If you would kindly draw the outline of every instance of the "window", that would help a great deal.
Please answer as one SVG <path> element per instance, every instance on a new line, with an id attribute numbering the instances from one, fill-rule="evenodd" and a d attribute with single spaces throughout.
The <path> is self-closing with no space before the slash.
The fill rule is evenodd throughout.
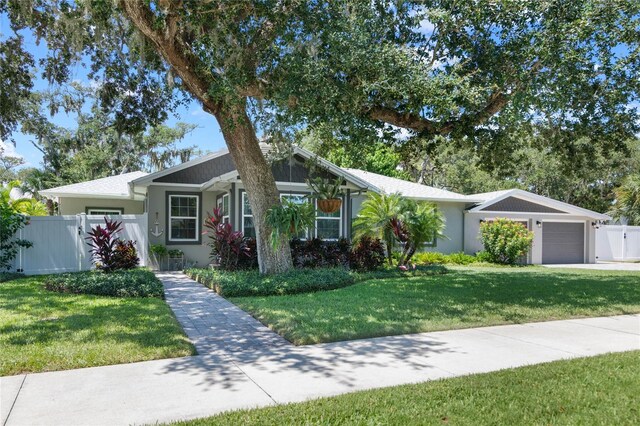
<path id="1" fill-rule="evenodd" d="M 335 240 L 339 239 L 341 235 L 342 215 L 342 208 L 333 213 L 327 213 L 323 212 L 317 208 L 317 201 L 316 203 L 316 237 L 321 239 L 330 240 Z"/>
<path id="2" fill-rule="evenodd" d="M 308 201 L 303 194 L 281 194 L 280 197 L 281 200 L 288 200 L 296 204 L 300 204 L 307 203 Z M 307 239 L 309 234 L 309 230 L 303 230 L 297 235 L 292 237 L 297 238 L 303 240 Z"/>
<path id="3" fill-rule="evenodd" d="M 246 192 L 242 192 L 242 231 L 245 237 L 255 238 L 256 234 L 253 220 L 253 216 L 250 204 Z"/>
<path id="4" fill-rule="evenodd" d="M 218 200 L 218 205 L 217 203 L 218 208 L 221 208 L 222 212 L 222 217 L 223 223 L 229 223 L 230 221 L 230 206 L 229 202 L 230 199 L 229 194 L 225 194 L 220 198 Z"/>
<path id="5" fill-rule="evenodd" d="M 111 215 L 119 215 L 123 214 L 123 209 L 121 208 L 114 208 L 92 207 L 88 207 L 86 210 L 86 214 L 89 215 L 110 216 Z"/>
<path id="6" fill-rule="evenodd" d="M 199 213 L 199 205 L 200 201 L 198 195 L 169 195 L 169 241 L 199 241 L 199 227 L 198 223 Z"/>

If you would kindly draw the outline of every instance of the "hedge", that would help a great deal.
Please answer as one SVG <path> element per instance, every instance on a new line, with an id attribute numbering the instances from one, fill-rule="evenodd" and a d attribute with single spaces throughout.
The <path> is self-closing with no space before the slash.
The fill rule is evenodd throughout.
<path id="1" fill-rule="evenodd" d="M 338 267 L 332 268 L 315 268 L 295 269 L 281 274 L 269 275 L 264 275 L 255 270 L 235 271 L 224 271 L 213 269 L 192 268 L 185 271 L 188 276 L 215 291 L 223 297 L 237 297 L 283 295 L 332 290 L 349 286 L 363 280 L 440 274 L 448 272 L 443 266 L 435 265 L 426 267 L 419 267 L 415 270 L 407 271 L 402 271 L 396 268 L 385 269 L 369 272 L 357 272 Z"/>
<path id="2" fill-rule="evenodd" d="M 83 294 L 90 294 L 103 296 L 124 297 L 153 297 L 164 298 L 164 289 L 162 284 L 150 270 L 139 268 L 135 269 L 117 271 L 106 273 L 99 271 L 91 271 L 59 274 L 46 277 L 44 283 L 47 290 L 64 293 Z"/>

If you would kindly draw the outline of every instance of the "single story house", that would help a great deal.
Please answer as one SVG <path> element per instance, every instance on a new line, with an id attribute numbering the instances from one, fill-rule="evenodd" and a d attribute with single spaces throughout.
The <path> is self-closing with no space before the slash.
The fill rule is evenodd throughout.
<path id="1" fill-rule="evenodd" d="M 305 182 L 308 177 L 317 175 L 343 179 L 344 196 L 341 209 L 331 215 L 318 211 L 315 227 L 306 235 L 329 240 L 352 236 L 352 223 L 369 191 L 391 193 L 397 192 L 407 198 L 435 202 L 446 218 L 446 239 L 435 241 L 426 249 L 446 253 L 463 251 L 472 254 L 483 248 L 478 238 L 480 222 L 500 217 L 521 221 L 535 234 L 533 247 L 527 259 L 529 263 L 595 263 L 595 228 L 599 222 L 609 220 L 609 216 L 517 189 L 487 193 L 466 195 L 356 169 L 341 168 L 301 147 L 295 147 L 288 159 L 272 161 L 272 170 L 282 197 L 302 201 L 310 191 Z M 203 266 L 209 263 L 209 249 L 202 228 L 203 218 L 217 206 L 222 207 L 226 220 L 247 236 L 255 235 L 251 209 L 243 184 L 228 150 L 224 149 L 155 173 L 136 172 L 43 190 L 40 195 L 58 200 L 61 215 L 83 214 L 94 215 L 148 213 L 149 244 L 163 244 L 172 249 L 181 249 L 189 260 Z M 266 156 L 270 146 L 261 145 Z"/>

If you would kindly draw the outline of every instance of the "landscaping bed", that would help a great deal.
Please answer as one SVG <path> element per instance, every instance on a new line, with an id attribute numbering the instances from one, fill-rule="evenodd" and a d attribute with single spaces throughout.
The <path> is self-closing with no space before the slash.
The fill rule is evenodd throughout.
<path id="1" fill-rule="evenodd" d="M 640 382 L 640 351 L 555 362 L 495 372 L 360 392 L 299 403 L 225 413 L 218 416 L 174 424 L 188 426 L 222 425 L 327 424 L 396 424 L 512 425 L 581 424 L 636 424 L 640 413 L 637 402 L 638 386 Z"/>
<path id="2" fill-rule="evenodd" d="M 419 267 L 414 270 L 404 271 L 393 268 L 367 272 L 355 272 L 341 267 L 327 268 L 307 268 L 295 269 L 278 275 L 264 275 L 255 270 L 233 271 L 224 271 L 213 269 L 204 269 L 194 268 L 184 271 L 189 277 L 212 289 L 222 296 L 231 297 L 287 295 L 333 290 L 346 287 L 365 280 L 375 278 L 398 278 L 435 275 L 445 274 L 447 270 L 444 266 L 437 265 Z"/>
<path id="3" fill-rule="evenodd" d="M 37 277 L 31 276 L 4 282 L 0 286 L 0 375 L 12 375 L 21 373 L 60 370 L 193 355 L 196 351 L 188 340 L 167 304 L 157 297 L 122 298 L 52 292 L 44 288 L 44 281 L 53 281 L 51 277 Z"/>
<path id="4" fill-rule="evenodd" d="M 469 267 L 449 266 L 450 273 L 444 275 L 385 277 L 382 272 L 376 277 L 363 275 L 366 279 L 344 288 L 323 292 L 275 296 L 231 297 L 231 301 L 295 344 L 308 344 L 422 332 L 583 317 L 640 313 L 640 273 L 618 271 L 570 270 L 549 269 L 541 267 Z"/>
<path id="5" fill-rule="evenodd" d="M 163 285 L 151 271 L 141 268 L 120 270 L 107 273 L 97 270 L 51 275 L 44 278 L 45 289 L 63 293 L 86 294 L 119 297 L 164 297 Z"/>

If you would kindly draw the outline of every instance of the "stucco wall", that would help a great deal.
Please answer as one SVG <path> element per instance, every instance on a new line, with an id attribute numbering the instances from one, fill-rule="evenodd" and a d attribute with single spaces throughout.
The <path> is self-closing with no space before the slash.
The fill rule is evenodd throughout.
<path id="1" fill-rule="evenodd" d="M 585 217 L 563 214 L 544 214 L 510 213 L 503 212 L 497 213 L 475 212 L 466 212 L 464 220 L 464 251 L 469 254 L 473 254 L 484 249 L 479 237 L 480 220 L 492 219 L 498 217 L 507 218 L 515 220 L 526 220 L 529 225 L 529 229 L 533 231 L 534 237 L 532 248 L 528 260 L 529 263 L 538 264 L 542 264 L 542 238 L 543 228 L 539 228 L 536 224 L 537 221 L 544 222 L 544 221 L 557 222 L 565 221 L 580 222 L 585 224 L 585 250 L 584 254 L 585 262 L 590 263 L 595 263 L 595 230 L 591 225 L 591 219 Z"/>
<path id="2" fill-rule="evenodd" d="M 201 267 L 208 265 L 210 261 L 209 256 L 210 248 L 205 244 L 209 241 L 206 235 L 201 236 L 201 241 L 197 243 L 175 243 L 168 241 L 166 192 L 177 193 L 183 192 L 188 193 L 197 192 L 192 189 L 169 186 L 148 186 L 148 196 L 149 204 L 148 208 L 149 240 L 150 244 L 163 244 L 169 249 L 179 249 L 183 251 L 186 259 L 190 262 L 197 262 L 196 266 Z M 207 192 L 202 192 L 202 216 L 206 218 L 206 212 L 211 212 L 215 206 L 216 196 L 221 192 Z M 163 232 L 160 236 L 156 237 L 151 233 L 155 228 L 156 216 L 157 212 L 158 229 Z M 199 220 L 197 233 L 202 233 L 202 221 Z"/>
<path id="3" fill-rule="evenodd" d="M 85 198 L 80 198 L 60 197 L 58 201 L 59 203 L 59 211 L 60 215 L 70 215 L 86 213 L 87 207 L 96 208 L 124 208 L 124 214 L 140 214 L 144 213 L 144 201 L 127 200 L 107 199 Z"/>

